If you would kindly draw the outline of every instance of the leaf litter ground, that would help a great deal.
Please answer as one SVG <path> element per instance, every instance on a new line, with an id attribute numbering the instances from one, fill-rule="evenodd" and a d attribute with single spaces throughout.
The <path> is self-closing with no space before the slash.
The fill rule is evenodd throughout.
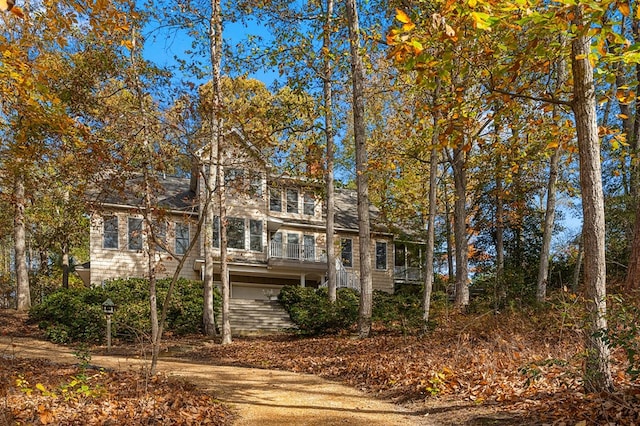
<path id="1" fill-rule="evenodd" d="M 622 352 L 613 352 L 613 368 L 616 391 L 610 394 L 585 394 L 581 378 L 584 336 L 580 328 L 555 314 L 521 313 L 510 314 L 457 315 L 450 313 L 440 316 L 437 329 L 423 336 L 406 336 L 379 330 L 369 339 L 360 340 L 348 335 L 307 338 L 284 336 L 236 339 L 232 345 L 223 346 L 205 342 L 199 337 L 166 339 L 165 348 L 171 355 L 204 363 L 277 369 L 313 374 L 345 383 L 379 397 L 396 401 L 423 415 L 425 424 L 463 424 L 640 425 L 640 383 L 631 381 L 624 373 L 626 365 Z M 142 382 L 139 375 L 129 373 L 117 378 L 101 379 L 109 392 L 108 403 L 121 409 L 120 419 L 127 419 L 127 413 L 143 411 L 165 419 L 163 424 L 199 424 L 184 419 L 196 419 L 199 402 L 219 424 L 230 424 L 233 416 L 224 407 L 213 404 L 209 396 L 185 385 L 159 377 L 155 383 Z M 66 366 L 43 366 L 28 360 L 3 361 L 1 369 L 3 387 L 1 396 L 8 402 L 2 415 L 47 420 L 49 411 L 65 411 L 68 421 L 56 424 L 85 424 L 87 419 L 100 419 L 106 412 L 104 400 L 73 400 L 52 404 L 51 399 L 25 401 L 12 383 L 22 374 L 32 387 L 41 379 L 48 390 L 78 373 Z M 20 320 L 3 317 L 2 333 L 22 336 L 38 333 Z M 180 406 L 172 396 L 180 392 L 192 402 L 189 416 L 172 409 Z M 120 388 L 143 390 L 147 400 L 121 393 Z M 64 379 L 55 380 L 54 370 L 62 372 Z M 118 349 L 123 352 L 140 350 L 131 346 Z M 36 371 L 47 372 L 38 377 L 30 377 Z M 109 383 L 121 383 L 113 388 L 108 387 Z M 104 348 L 93 348 L 98 353 Z"/>

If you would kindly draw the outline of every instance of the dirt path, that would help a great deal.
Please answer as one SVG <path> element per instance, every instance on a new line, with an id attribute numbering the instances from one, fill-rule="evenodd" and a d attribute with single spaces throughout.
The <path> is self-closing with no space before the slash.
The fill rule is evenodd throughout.
<path id="1" fill-rule="evenodd" d="M 176 359 L 162 358 L 159 362 L 159 370 L 169 375 L 183 378 L 210 392 L 219 400 L 235 408 L 239 416 L 238 425 L 428 425 L 427 419 L 400 406 L 371 398 L 355 389 L 322 379 L 315 376 L 279 371 L 191 363 Z M 35 339 L 0 336 L 0 355 L 11 355 L 20 357 L 43 358 L 58 362 L 76 363 L 77 359 L 71 349 Z M 135 358 L 92 355 L 91 363 L 98 366 L 117 370 L 145 368 L 145 361 Z"/>

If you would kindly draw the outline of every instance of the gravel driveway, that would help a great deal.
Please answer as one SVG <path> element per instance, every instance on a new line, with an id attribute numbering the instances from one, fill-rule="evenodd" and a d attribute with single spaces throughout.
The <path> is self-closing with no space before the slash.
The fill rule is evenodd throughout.
<path id="1" fill-rule="evenodd" d="M 355 389 L 309 375 L 280 371 L 192 363 L 172 358 L 161 358 L 157 368 L 168 375 L 182 378 L 211 393 L 216 398 L 236 409 L 239 419 L 236 425 L 408 425 L 425 424 L 426 419 L 400 406 L 374 399 Z M 72 349 L 36 339 L 0 336 L 0 353 L 30 358 L 46 358 L 52 361 L 72 363 L 77 362 Z M 145 368 L 145 361 L 137 358 L 92 355 L 91 364 L 116 370 Z"/>

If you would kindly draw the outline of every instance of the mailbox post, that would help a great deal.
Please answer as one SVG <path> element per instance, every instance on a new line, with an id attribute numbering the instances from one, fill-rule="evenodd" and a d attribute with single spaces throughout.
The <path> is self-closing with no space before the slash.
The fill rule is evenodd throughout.
<path id="1" fill-rule="evenodd" d="M 109 298 L 102 304 L 102 309 L 106 317 L 106 326 L 107 348 L 107 352 L 109 352 L 111 348 L 111 317 L 115 311 L 116 304 Z"/>

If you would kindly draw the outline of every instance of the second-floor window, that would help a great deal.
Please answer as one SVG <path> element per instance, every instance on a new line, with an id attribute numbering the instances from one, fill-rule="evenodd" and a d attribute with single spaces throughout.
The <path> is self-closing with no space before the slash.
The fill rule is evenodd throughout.
<path id="1" fill-rule="evenodd" d="M 242 189 L 244 178 L 244 170 L 234 168 L 230 168 L 224 171 L 224 182 L 226 187 L 231 190 L 241 191 Z"/>
<path id="2" fill-rule="evenodd" d="M 376 244 L 376 270 L 387 270 L 387 243 L 378 241 Z"/>
<path id="3" fill-rule="evenodd" d="M 343 238 L 341 241 L 341 261 L 345 267 L 353 267 L 353 262 L 352 239 Z"/>
<path id="4" fill-rule="evenodd" d="M 254 251 L 258 251 L 263 252 L 263 222 L 259 220 L 250 220 L 249 223 L 250 245 L 250 250 Z"/>
<path id="5" fill-rule="evenodd" d="M 119 235 L 118 228 L 118 217 L 116 216 L 104 217 L 103 228 L 103 248 L 112 249 L 118 249 L 118 239 Z"/>
<path id="6" fill-rule="evenodd" d="M 298 213 L 299 209 L 298 204 L 298 191 L 294 189 L 287 189 L 286 193 L 287 205 L 286 203 L 287 209 L 287 213 Z"/>
<path id="7" fill-rule="evenodd" d="M 304 195 L 303 208 L 303 213 L 306 215 L 312 215 L 312 217 L 315 213 L 315 198 L 313 194 L 309 193 L 305 193 Z"/>
<path id="8" fill-rule="evenodd" d="M 280 189 L 274 188 L 270 188 L 269 206 L 269 210 L 271 211 L 280 212 L 282 211 L 282 194 Z"/>
<path id="9" fill-rule="evenodd" d="M 186 253 L 190 243 L 190 233 L 189 224 L 185 223 L 175 223 L 175 250 L 176 254 L 181 255 Z"/>
<path id="10" fill-rule="evenodd" d="M 142 219 L 138 218 L 128 218 L 128 250 L 142 250 Z"/>
<path id="11" fill-rule="evenodd" d="M 244 219 L 240 218 L 228 218 L 227 232 L 228 242 L 228 247 L 236 249 L 245 249 L 245 230 Z"/>

